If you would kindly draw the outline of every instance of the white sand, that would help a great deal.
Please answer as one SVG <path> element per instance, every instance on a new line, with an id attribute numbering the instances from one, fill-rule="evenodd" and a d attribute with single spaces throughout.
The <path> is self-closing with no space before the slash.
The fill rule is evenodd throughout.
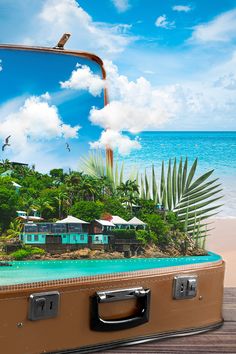
<path id="1" fill-rule="evenodd" d="M 236 287 L 236 218 L 220 218 L 218 219 L 213 219 L 214 223 L 212 226 L 216 228 L 211 231 L 211 235 L 207 238 L 207 242 L 206 246 L 208 250 L 217 253 L 221 255 L 226 263 L 226 267 L 225 284 L 226 287 Z"/>

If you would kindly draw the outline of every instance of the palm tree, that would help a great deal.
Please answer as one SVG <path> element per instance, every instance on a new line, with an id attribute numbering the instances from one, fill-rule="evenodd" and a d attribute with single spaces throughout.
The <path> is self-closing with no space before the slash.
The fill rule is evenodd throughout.
<path id="1" fill-rule="evenodd" d="M 31 196 L 27 195 L 25 196 L 24 197 L 22 201 L 22 205 L 23 209 L 26 211 L 27 219 L 27 223 L 29 218 L 30 213 L 34 208 L 35 210 L 35 201 Z"/>
<path id="2" fill-rule="evenodd" d="M 22 222 L 18 219 L 13 219 L 15 220 L 11 221 L 9 227 L 7 231 L 7 235 L 5 239 L 16 239 L 18 240 L 23 228 L 23 226 Z"/>
<path id="3" fill-rule="evenodd" d="M 40 218 L 42 215 L 42 214 L 45 210 L 49 210 L 53 211 L 54 209 L 53 207 L 47 199 L 48 198 L 44 198 L 40 197 L 35 201 L 34 205 L 35 209 L 39 212 Z"/>
<path id="4" fill-rule="evenodd" d="M 138 197 L 139 193 L 139 188 L 136 182 L 137 181 L 127 180 L 124 184 L 123 182 L 117 187 L 117 191 L 121 198 L 124 203 L 127 203 L 131 210 L 132 210 L 132 205 L 137 202 Z"/>
<path id="5" fill-rule="evenodd" d="M 61 219 L 63 210 L 63 207 L 68 207 L 70 205 L 69 200 L 69 198 L 67 192 L 63 191 L 59 191 L 58 195 L 55 198 L 56 202 L 57 200 L 58 206 L 58 218 Z"/>
<path id="6" fill-rule="evenodd" d="M 223 205 L 218 205 L 218 200 L 222 198 L 222 196 L 218 194 L 222 191 L 220 183 L 217 183 L 218 178 L 209 180 L 214 171 L 214 169 L 205 173 L 199 177 L 194 179 L 198 162 L 197 158 L 189 169 L 188 168 L 188 158 L 186 158 L 184 162 L 181 157 L 178 166 L 175 158 L 174 160 L 173 167 L 170 159 L 168 163 L 167 173 L 165 173 L 165 165 L 162 161 L 161 176 L 159 186 L 155 178 L 155 171 L 153 166 L 152 169 L 152 183 L 150 183 L 146 172 L 146 170 L 144 176 L 145 183 L 143 183 L 143 179 L 141 175 L 141 196 L 145 199 L 152 199 L 156 202 L 161 204 L 164 208 L 170 211 L 174 211 L 178 218 L 186 227 L 186 231 L 190 234 L 194 234 L 196 228 L 200 229 L 199 233 L 205 233 L 205 228 L 208 224 L 200 222 L 218 213 L 217 209 Z M 150 192 L 152 188 L 152 196 Z"/>

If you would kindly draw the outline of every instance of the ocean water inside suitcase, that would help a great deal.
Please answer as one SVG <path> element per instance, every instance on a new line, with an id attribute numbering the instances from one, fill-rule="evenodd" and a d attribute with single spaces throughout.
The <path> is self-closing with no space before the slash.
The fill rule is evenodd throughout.
<path id="1" fill-rule="evenodd" d="M 106 274 L 130 272 L 134 271 L 151 270 L 161 268 L 180 266 L 193 265 L 201 263 L 209 263 L 216 262 L 221 260 L 221 256 L 210 252 L 205 256 L 190 256 L 182 257 L 160 258 L 147 258 L 107 260 L 66 260 L 44 261 L 19 261 L 9 262 L 10 266 L 0 267 L 0 286 L 45 281 L 59 280 L 63 279 L 98 276 Z"/>

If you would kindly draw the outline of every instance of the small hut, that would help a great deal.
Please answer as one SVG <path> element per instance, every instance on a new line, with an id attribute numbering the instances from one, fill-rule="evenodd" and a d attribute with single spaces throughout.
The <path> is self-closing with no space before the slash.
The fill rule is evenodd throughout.
<path id="1" fill-rule="evenodd" d="M 131 229 L 137 229 L 135 230 L 141 229 L 145 229 L 146 227 L 146 223 L 145 223 L 141 220 L 136 217 L 133 217 L 132 219 L 128 221 L 128 225 L 129 224 Z"/>
<path id="2" fill-rule="evenodd" d="M 119 216 L 115 215 L 113 215 L 111 221 L 116 227 L 116 228 L 121 229 L 128 229 L 129 227 L 129 223 L 125 220 Z"/>

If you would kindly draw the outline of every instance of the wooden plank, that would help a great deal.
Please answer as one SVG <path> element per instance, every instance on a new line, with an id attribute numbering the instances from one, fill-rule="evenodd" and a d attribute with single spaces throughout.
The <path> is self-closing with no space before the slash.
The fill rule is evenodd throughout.
<path id="1" fill-rule="evenodd" d="M 224 319 L 226 322 L 231 321 L 236 321 L 236 288 L 226 288 L 224 294 L 224 298 L 223 313 Z"/>
<path id="2" fill-rule="evenodd" d="M 124 354 L 140 354 L 155 353 L 166 354 L 170 353 L 179 354 L 197 354 L 204 353 L 217 354 L 236 353 L 236 288 L 226 288 L 224 296 L 224 313 L 225 323 L 220 329 L 202 334 L 171 339 L 159 341 L 155 341 L 143 344 L 123 347 L 103 352 L 105 354 L 123 353 Z"/>

